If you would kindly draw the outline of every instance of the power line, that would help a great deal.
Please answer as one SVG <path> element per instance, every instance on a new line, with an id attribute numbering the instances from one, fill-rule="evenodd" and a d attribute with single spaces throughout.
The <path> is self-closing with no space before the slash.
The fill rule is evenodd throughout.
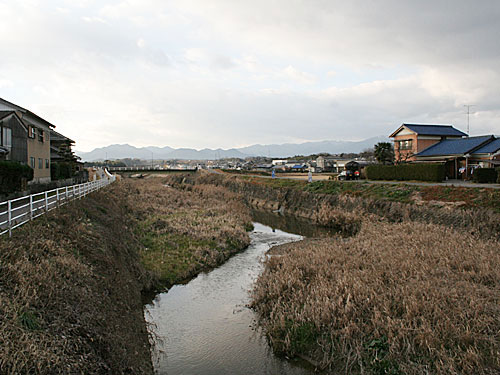
<path id="1" fill-rule="evenodd" d="M 470 136 L 470 130 L 469 132 L 470 122 L 470 107 L 477 106 L 473 104 L 467 104 L 469 105 L 464 105 L 464 107 L 467 107 L 467 113 L 466 111 L 467 117 L 467 135 Z"/>

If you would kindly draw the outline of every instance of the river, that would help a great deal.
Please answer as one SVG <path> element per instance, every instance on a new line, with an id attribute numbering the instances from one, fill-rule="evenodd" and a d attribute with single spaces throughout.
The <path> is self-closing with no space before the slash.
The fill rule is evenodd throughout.
<path id="1" fill-rule="evenodd" d="M 158 373 L 171 375 L 182 374 L 232 375 L 243 374 L 314 374 L 313 369 L 301 361 L 283 359 L 275 356 L 261 331 L 256 325 L 256 314 L 246 306 L 249 301 L 249 291 L 262 269 L 261 261 L 270 247 L 276 245 L 301 239 L 301 235 L 285 232 L 256 222 L 254 231 L 250 235 L 252 244 L 244 251 L 234 256 L 221 266 L 207 273 L 202 273 L 185 285 L 175 285 L 168 292 L 159 294 L 151 304 L 146 305 L 145 310 L 146 319 L 157 338 L 157 343 L 153 351 L 153 363 Z M 269 221 L 262 217 L 258 217 L 263 221 Z"/>

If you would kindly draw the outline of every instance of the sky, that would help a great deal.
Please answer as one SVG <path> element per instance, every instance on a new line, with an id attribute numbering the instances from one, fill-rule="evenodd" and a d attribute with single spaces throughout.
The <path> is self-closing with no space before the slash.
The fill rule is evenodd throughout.
<path id="1" fill-rule="evenodd" d="M 290 143 L 325 140 L 358 140 L 389 134 L 404 122 L 452 124 L 462 131 L 467 131 L 466 105 L 471 103 L 470 135 L 500 134 L 500 0 L 251 0 L 0 0 L 0 42 L 2 53 L 0 61 L 0 97 L 30 110 L 56 125 L 56 130 L 75 140 L 77 150 L 86 151 L 111 144 L 127 143 L 139 147 L 146 146 L 204 148 L 231 148 L 255 144 Z"/>

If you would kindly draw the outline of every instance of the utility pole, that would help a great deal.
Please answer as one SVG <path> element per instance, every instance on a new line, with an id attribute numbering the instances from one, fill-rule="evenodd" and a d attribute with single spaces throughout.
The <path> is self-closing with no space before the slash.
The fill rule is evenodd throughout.
<path id="1" fill-rule="evenodd" d="M 464 107 L 467 107 L 467 113 L 466 111 L 467 117 L 467 135 L 470 136 L 470 129 L 469 131 L 470 123 L 470 107 L 476 106 L 473 104 L 467 104 L 469 105 L 464 105 Z"/>
<path id="2" fill-rule="evenodd" d="M 151 151 L 152 156 L 151 157 L 151 169 L 153 169 L 153 152 Z"/>

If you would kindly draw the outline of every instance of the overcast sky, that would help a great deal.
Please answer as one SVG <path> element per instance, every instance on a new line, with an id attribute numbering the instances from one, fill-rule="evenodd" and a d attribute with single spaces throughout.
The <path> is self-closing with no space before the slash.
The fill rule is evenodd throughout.
<path id="1" fill-rule="evenodd" d="M 0 97 L 29 109 L 57 125 L 57 130 L 75 140 L 77 150 L 84 151 L 114 143 L 197 148 L 229 148 L 256 144 L 299 142 L 314 140 L 359 140 L 378 135 L 388 135 L 403 122 L 450 123 L 466 131 L 465 104 L 476 104 L 470 117 L 472 135 L 500 133 L 500 1 L 474 0 L 371 0 L 178 0 L 0 0 L 0 38 L 2 54 L 0 61 Z"/>

